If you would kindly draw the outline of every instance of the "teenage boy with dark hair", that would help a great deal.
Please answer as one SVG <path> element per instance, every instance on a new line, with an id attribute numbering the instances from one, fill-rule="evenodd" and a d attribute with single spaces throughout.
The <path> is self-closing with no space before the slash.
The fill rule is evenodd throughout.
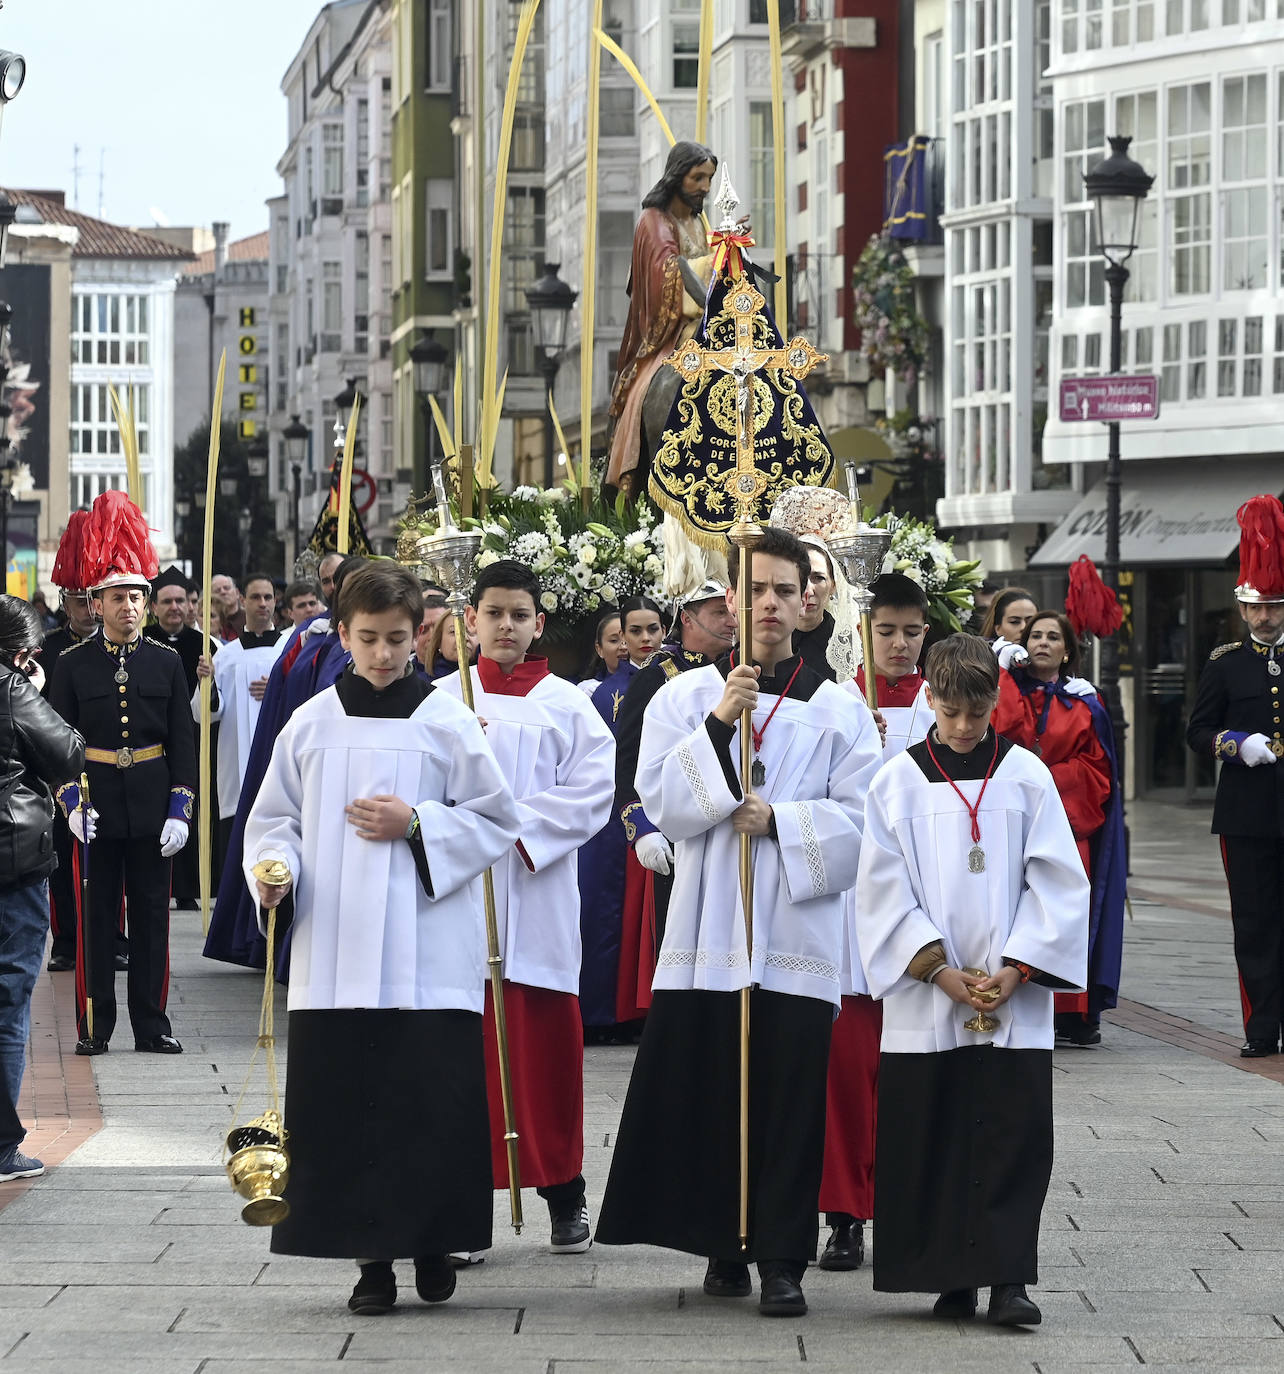
<path id="1" fill-rule="evenodd" d="M 869 791 L 856 894 L 859 951 L 871 995 L 884 1000 L 876 1165 L 874 1289 L 937 1292 L 936 1316 L 967 1319 L 975 1313 L 978 1287 L 990 1287 L 988 1321 L 1000 1325 L 1036 1325 L 1041 1318 L 1024 1285 L 1037 1282 L 1037 1231 L 1052 1167 L 1053 988 L 1079 990 L 1086 978 L 1088 882 L 1060 799 L 1048 769 L 1033 754 L 995 735 L 989 719 L 998 697 L 998 667 L 986 642 L 958 633 L 932 647 L 927 657 L 928 701 L 936 720 L 927 737 L 880 770 Z"/>
<path id="2" fill-rule="evenodd" d="M 535 1187 L 550 1209 L 552 1253 L 582 1253 L 591 1243 L 583 1173 L 583 1036 L 578 997 L 581 954 L 577 852 L 607 822 L 613 791 L 615 739 L 587 697 L 572 684 L 550 673 L 547 659 L 528 653 L 544 626 L 538 579 L 525 564 L 500 559 L 479 571 L 466 617 L 468 630 L 478 636 L 480 655 L 471 670 L 476 709 L 487 722 L 487 741 L 517 797 L 519 819 L 494 873 L 521 1182 Z M 496 1188 L 508 1188 L 497 1048 L 489 1012 L 486 1023 L 487 1080 L 491 1107 L 493 1168 Z M 461 693 L 458 673 L 437 681 L 442 692 Z"/>
<path id="3" fill-rule="evenodd" d="M 853 892 L 846 893 L 845 949 L 841 969 L 843 983 L 841 1011 L 833 1026 L 828 1077 L 824 1170 L 818 1203 L 831 1230 L 818 1265 L 821 1269 L 843 1271 L 858 1269 L 864 1261 L 864 1223 L 873 1212 L 878 1080 L 882 1018 L 882 1004 L 869 997 L 856 946 L 857 914 Z M 933 718 L 925 697 L 925 682 L 918 666 L 926 636 L 928 601 L 922 587 L 904 574 L 887 573 L 874 580 L 871 613 L 878 707 L 887 724 L 882 757 L 883 765 L 923 738 Z M 865 669 L 862 665 L 846 689 L 865 700 Z"/>
<path id="4" fill-rule="evenodd" d="M 285 1117 L 291 1141 L 290 1216 L 273 1229 L 273 1252 L 359 1260 L 361 1275 L 348 1304 L 359 1315 L 381 1315 L 396 1302 L 393 1259 L 414 1258 L 416 1290 L 426 1302 L 445 1301 L 456 1287 L 449 1252 L 489 1245 L 492 1207 L 482 1025 L 485 958 L 479 875 L 507 848 L 518 819 L 513 797 L 472 713 L 414 673 L 411 661 L 422 602 L 417 580 L 406 568 L 383 562 L 364 566 L 345 581 L 338 603 L 339 633 L 353 660 L 337 683 L 298 708 L 279 735 L 245 830 L 244 878 L 262 906 L 274 907 L 294 888 L 289 998 L 290 1060 Z M 253 869 L 271 858 L 286 862 L 291 882 L 269 887 Z M 359 1150 L 343 1146 L 343 1134 L 356 1129 L 363 1136 Z"/>
<path id="5" fill-rule="evenodd" d="M 753 664 L 731 654 L 666 682 L 647 708 L 635 784 L 648 817 L 675 843 L 675 879 L 652 999 L 619 1130 L 597 1238 L 605 1243 L 658 1245 L 708 1257 L 704 1291 L 715 1298 L 750 1294 L 749 1260 L 759 1264 L 762 1314 L 793 1317 L 807 1312 L 800 1281 L 817 1243 L 816 1201 L 823 1156 L 826 1070 L 832 1019 L 839 1002 L 844 892 L 854 880 L 861 839 L 865 791 L 881 760 L 877 727 L 868 708 L 803 664 L 791 645 L 811 564 L 806 549 L 792 534 L 769 527 L 754 551 L 751 586 Z M 740 989 L 751 988 L 748 1250 L 742 1252 L 738 1236 Z M 754 893 L 752 964 L 736 876 L 741 834 L 752 835 Z M 744 707 L 753 711 L 754 793 L 746 798 L 740 783 L 738 735 Z M 736 609 L 737 562 L 733 557 L 728 605 Z"/>

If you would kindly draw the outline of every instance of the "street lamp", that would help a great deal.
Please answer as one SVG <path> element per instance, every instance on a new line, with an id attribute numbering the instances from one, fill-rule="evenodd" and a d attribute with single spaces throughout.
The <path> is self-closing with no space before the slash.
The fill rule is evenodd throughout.
<path id="1" fill-rule="evenodd" d="M 302 423 L 298 414 L 294 414 L 282 433 L 286 448 L 286 455 L 292 472 L 292 557 L 297 557 L 298 549 L 302 466 L 306 457 L 310 434 L 308 428 Z"/>
<path id="2" fill-rule="evenodd" d="M 1112 153 L 1084 175 L 1085 191 L 1094 204 L 1094 223 L 1097 245 L 1107 263 L 1104 274 L 1110 297 L 1110 332 L 1109 373 L 1116 376 L 1121 366 L 1123 292 L 1130 275 L 1126 264 L 1137 248 L 1140 207 L 1155 179 L 1127 154 L 1131 137 L 1113 135 L 1109 140 Z M 1106 518 L 1105 547 L 1101 570 L 1103 582 L 1117 594 L 1119 583 L 1121 505 L 1121 463 L 1119 422 L 1109 422 L 1106 474 Z M 1125 724 L 1119 687 L 1119 646 L 1117 633 L 1101 639 L 1100 688 L 1112 722 L 1118 754 L 1121 790 L 1125 785 Z"/>
<path id="3" fill-rule="evenodd" d="M 557 275 L 560 264 L 545 263 L 543 277 L 525 290 L 534 328 L 534 340 L 540 350 L 541 371 L 545 381 L 546 399 L 544 420 L 545 442 L 544 468 L 545 472 L 544 486 L 551 489 L 554 482 L 554 431 L 550 406 L 556 377 L 564 351 L 569 317 L 578 294 Z"/>
<path id="4" fill-rule="evenodd" d="M 419 399 L 423 419 L 425 440 L 424 454 L 427 465 L 431 469 L 435 452 L 434 426 L 429 398 L 441 391 L 444 385 L 449 354 L 447 349 L 429 333 L 421 336 L 408 353 L 412 364 L 414 386 Z"/>

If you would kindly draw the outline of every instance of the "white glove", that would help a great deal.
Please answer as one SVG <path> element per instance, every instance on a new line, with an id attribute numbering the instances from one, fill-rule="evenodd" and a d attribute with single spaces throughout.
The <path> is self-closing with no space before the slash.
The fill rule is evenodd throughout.
<path id="1" fill-rule="evenodd" d="M 1254 767 L 1263 764 L 1276 764 L 1277 758 L 1264 734 L 1255 733 L 1245 738 L 1240 747 L 1240 758 L 1247 767 Z"/>
<path id="2" fill-rule="evenodd" d="M 1088 680 L 1078 677 L 1071 677 L 1066 680 L 1064 687 L 1065 691 L 1076 697 L 1089 697 L 1096 694 L 1096 689 Z"/>
<path id="3" fill-rule="evenodd" d="M 671 846 L 662 833 L 655 831 L 642 836 L 635 842 L 634 852 L 640 864 L 652 872 L 667 876 L 671 873 L 674 854 Z"/>
<path id="4" fill-rule="evenodd" d="M 1009 671 L 1013 667 L 1028 663 L 1029 656 L 1025 648 L 1019 644 L 1004 642 L 1001 648 L 996 647 L 998 663 L 1001 668 Z"/>
<path id="5" fill-rule="evenodd" d="M 93 808 L 85 809 L 78 807 L 71 811 L 68 817 L 68 826 L 73 836 L 83 843 L 88 843 L 94 839 L 96 832 L 96 822 L 99 814 Z"/>
<path id="6" fill-rule="evenodd" d="M 160 847 L 162 856 L 166 858 L 172 857 L 182 849 L 187 841 L 189 833 L 189 827 L 186 822 L 175 819 L 167 819 L 160 835 Z"/>

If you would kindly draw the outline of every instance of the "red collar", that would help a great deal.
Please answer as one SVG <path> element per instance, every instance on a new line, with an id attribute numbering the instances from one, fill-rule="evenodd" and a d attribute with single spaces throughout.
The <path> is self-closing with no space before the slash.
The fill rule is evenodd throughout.
<path id="1" fill-rule="evenodd" d="M 549 672 L 548 660 L 543 657 L 528 657 L 509 674 L 504 673 L 496 663 L 484 656 L 479 656 L 477 661 L 478 673 L 484 691 L 493 695 L 526 696 Z"/>
<path id="2" fill-rule="evenodd" d="M 876 675 L 877 696 L 880 707 L 886 706 L 894 708 L 907 707 L 913 704 L 923 684 L 922 672 L 916 669 L 892 683 L 881 674 Z M 857 671 L 856 682 L 863 692 L 865 686 L 865 677 L 863 664 Z"/>

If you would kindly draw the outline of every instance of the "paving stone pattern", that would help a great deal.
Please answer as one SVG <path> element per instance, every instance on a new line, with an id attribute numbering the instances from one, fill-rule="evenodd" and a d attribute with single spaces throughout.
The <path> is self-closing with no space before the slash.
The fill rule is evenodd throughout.
<path id="1" fill-rule="evenodd" d="M 1101 1369 L 1284 1371 L 1284 1096 L 1281 1060 L 1253 1066 L 1237 1061 L 1238 997 L 1216 847 L 1207 833 L 1207 811 L 1141 805 L 1132 812 L 1134 916 L 1128 927 L 1124 988 L 1128 999 L 1097 1049 L 1056 1052 L 1057 1154 L 1041 1245 L 1041 1329 L 1022 1333 L 930 1319 L 928 1299 L 872 1293 L 869 1269 L 846 1275 L 811 1270 L 804 1284 L 812 1312 L 802 1321 L 762 1321 L 753 1301 L 712 1301 L 702 1295 L 700 1261 L 659 1251 L 595 1247 L 583 1256 L 549 1256 L 544 1204 L 528 1192 L 524 1234 L 511 1234 L 505 1195 L 496 1196 L 496 1245 L 485 1263 L 461 1274 L 456 1298 L 433 1309 L 418 1302 L 405 1265 L 401 1306 L 384 1319 L 355 1319 L 345 1307 L 355 1272 L 338 1262 L 271 1257 L 265 1232 L 242 1224 L 219 1155 L 249 1061 L 261 984 L 257 976 L 203 961 L 195 916 L 175 914 L 171 1012 L 188 1052 L 179 1060 L 133 1054 L 126 1029 L 110 1054 L 88 1063 L 70 1056 L 69 975 L 42 975 L 33 1041 L 37 1065 L 27 1096 L 40 1107 L 31 1143 L 60 1164 L 31 1185 L 0 1185 L 0 1374 L 233 1374 L 238 1371 L 306 1374 L 338 1364 L 374 1374 L 432 1370 L 513 1374 L 653 1374 L 660 1369 L 818 1369 L 1056 1374 Z M 601 1047 L 586 1053 L 586 1172 L 596 1213 L 631 1063 L 630 1049 Z M 362 1123 L 335 1122 L 334 1148 L 342 1151 Z M 246 1104 L 261 1109 L 261 1078 Z"/>

